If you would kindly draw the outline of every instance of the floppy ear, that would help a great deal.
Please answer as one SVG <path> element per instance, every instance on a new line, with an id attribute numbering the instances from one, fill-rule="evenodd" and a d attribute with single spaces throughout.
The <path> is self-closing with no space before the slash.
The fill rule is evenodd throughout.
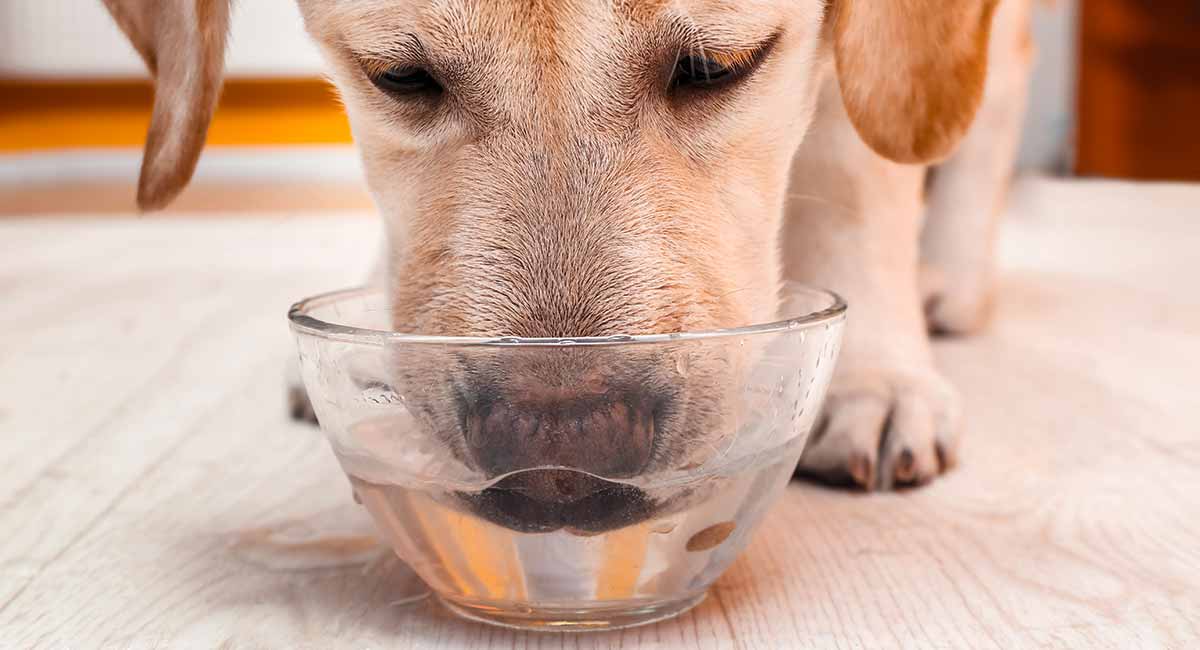
<path id="1" fill-rule="evenodd" d="M 196 167 L 221 90 L 231 0 L 104 0 L 105 4 L 145 62 L 155 79 L 156 88 L 152 120 L 149 128 L 138 191 L 138 205 L 145 210 L 161 209 L 171 202 L 189 182 Z"/>
<path id="2" fill-rule="evenodd" d="M 988 41 L 997 0 L 833 0 L 832 28 L 838 78 L 846 110 L 862 139 L 879 154 L 899 163 L 929 163 L 948 156 L 970 126 L 981 101 L 987 74 Z"/>

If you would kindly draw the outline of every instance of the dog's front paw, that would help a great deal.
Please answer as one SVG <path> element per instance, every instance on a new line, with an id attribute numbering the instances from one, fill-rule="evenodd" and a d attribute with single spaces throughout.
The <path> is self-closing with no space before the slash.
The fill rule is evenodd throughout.
<path id="1" fill-rule="evenodd" d="M 927 262 L 920 272 L 921 288 L 928 331 L 937 334 L 964 335 L 976 333 L 984 328 L 990 320 L 993 310 L 995 288 L 989 270 L 985 268 L 947 269 L 935 264 Z M 982 261 L 962 266 L 983 266 Z"/>
<path id="2" fill-rule="evenodd" d="M 884 490 L 927 483 L 955 465 L 960 421 L 959 397 L 952 387 L 930 367 L 913 373 L 887 367 L 843 373 L 832 386 L 823 417 L 808 444 L 797 473 L 829 483 L 857 486 L 867 490 Z"/>
<path id="3" fill-rule="evenodd" d="M 289 382 L 286 388 L 286 396 L 288 412 L 291 418 L 296 421 L 306 422 L 314 425 L 318 424 L 318 419 L 307 391 L 303 384 Z"/>

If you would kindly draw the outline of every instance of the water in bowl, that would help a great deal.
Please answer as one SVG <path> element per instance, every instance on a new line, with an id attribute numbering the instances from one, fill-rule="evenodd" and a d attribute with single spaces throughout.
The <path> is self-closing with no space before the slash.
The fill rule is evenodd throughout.
<path id="1" fill-rule="evenodd" d="M 382 483 L 374 471 L 371 481 L 354 474 L 352 459 L 342 458 L 358 497 L 398 553 L 451 609 L 464 616 L 513 627 L 569 630 L 618 628 L 671 617 L 702 601 L 705 591 L 747 545 L 751 533 L 790 478 L 801 451 L 802 436 L 785 444 L 670 485 L 631 491 L 620 485 L 604 499 L 594 501 L 597 510 L 590 519 L 586 506 L 539 512 L 532 530 L 511 519 L 488 511 L 489 500 L 479 498 L 485 491 L 464 491 L 398 477 Z M 627 497 L 645 500 L 625 509 L 623 517 L 612 518 L 613 500 Z"/>

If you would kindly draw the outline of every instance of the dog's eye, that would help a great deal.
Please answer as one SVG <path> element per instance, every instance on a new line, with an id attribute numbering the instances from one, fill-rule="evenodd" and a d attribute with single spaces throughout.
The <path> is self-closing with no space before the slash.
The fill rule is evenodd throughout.
<path id="1" fill-rule="evenodd" d="M 706 48 L 696 44 L 689 47 L 685 45 L 685 55 L 676 59 L 671 79 L 671 89 L 681 91 L 693 90 L 697 91 L 721 89 L 731 86 L 751 77 L 770 55 L 780 36 L 776 33 L 752 47 L 722 49 Z"/>
<path id="2" fill-rule="evenodd" d="M 414 67 L 404 67 L 402 68 L 393 68 L 371 76 L 372 83 L 380 89 L 391 94 L 399 95 L 428 94 L 441 92 L 442 88 L 435 78 L 426 69 Z"/>
<path id="3" fill-rule="evenodd" d="M 739 71 L 735 68 L 721 63 L 711 58 L 700 56 L 686 56 L 677 61 L 672 80 L 672 86 L 678 88 L 695 87 L 700 88 L 721 86 L 736 79 L 739 75 Z"/>

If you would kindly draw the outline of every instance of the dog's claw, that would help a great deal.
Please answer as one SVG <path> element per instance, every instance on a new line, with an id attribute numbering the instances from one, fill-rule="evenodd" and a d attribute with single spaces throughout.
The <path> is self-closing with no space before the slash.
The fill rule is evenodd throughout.
<path id="1" fill-rule="evenodd" d="M 911 450 L 905 447 L 900 454 L 897 460 L 896 467 L 896 479 L 898 483 L 910 483 L 915 477 L 915 459 Z"/>
<path id="2" fill-rule="evenodd" d="M 853 480 L 858 486 L 868 490 L 873 489 L 874 477 L 874 473 L 871 459 L 865 454 L 858 453 L 851 456 L 848 465 L 850 475 Z"/>

